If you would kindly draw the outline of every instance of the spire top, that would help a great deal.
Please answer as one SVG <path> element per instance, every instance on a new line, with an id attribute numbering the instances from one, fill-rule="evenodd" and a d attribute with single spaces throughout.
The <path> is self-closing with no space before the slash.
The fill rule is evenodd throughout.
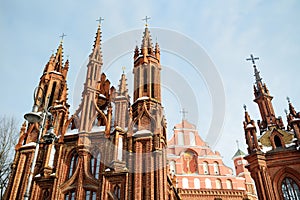
<path id="1" fill-rule="evenodd" d="M 102 62 L 102 58 L 101 45 L 101 26 L 100 28 L 101 21 L 105 20 L 104 19 L 100 17 L 97 21 L 99 22 L 97 31 L 93 47 L 93 51 L 91 55 L 92 58 L 101 62 Z"/>
<path id="2" fill-rule="evenodd" d="M 250 58 L 246 58 L 246 61 L 252 61 L 252 64 L 255 65 L 255 60 L 259 60 L 259 57 L 254 57 L 253 54 L 250 54 Z"/>
<path id="3" fill-rule="evenodd" d="M 63 43 L 63 40 L 65 36 L 68 36 L 66 35 L 65 35 L 63 32 L 61 36 L 59 36 L 61 39 L 61 41 L 59 42 Z"/>
<path id="4" fill-rule="evenodd" d="M 121 79 L 118 81 L 120 82 L 119 87 L 118 95 L 121 96 L 129 97 L 128 96 L 127 81 L 125 73 L 125 69 L 127 69 L 123 66 L 122 68 L 123 72 L 121 76 Z"/>
<path id="5" fill-rule="evenodd" d="M 263 78 L 261 78 L 259 73 L 260 73 L 257 69 L 255 64 L 255 60 L 259 60 L 259 57 L 254 57 L 253 54 L 250 54 L 250 58 L 246 58 L 246 61 L 251 61 L 253 65 L 254 69 L 254 74 L 256 81 L 257 86 L 259 82 L 260 84 L 262 79 Z"/>
<path id="6" fill-rule="evenodd" d="M 148 27 L 148 20 L 152 18 L 146 15 L 147 16 L 143 19 L 142 20 L 146 22 L 145 25 L 145 27 Z"/>
<path id="7" fill-rule="evenodd" d="M 98 17 L 100 18 L 96 20 L 98 23 L 99 28 L 102 22 L 103 20 L 104 22 L 104 18 L 100 17 Z"/>
<path id="8" fill-rule="evenodd" d="M 291 98 L 287 97 L 286 98 L 288 102 L 289 103 L 290 103 L 290 99 Z"/>
<path id="9" fill-rule="evenodd" d="M 124 65 L 122 68 L 122 73 L 125 74 L 126 67 Z"/>
<path id="10" fill-rule="evenodd" d="M 244 103 L 243 107 L 245 111 L 246 113 L 247 111 L 247 107 Z"/>

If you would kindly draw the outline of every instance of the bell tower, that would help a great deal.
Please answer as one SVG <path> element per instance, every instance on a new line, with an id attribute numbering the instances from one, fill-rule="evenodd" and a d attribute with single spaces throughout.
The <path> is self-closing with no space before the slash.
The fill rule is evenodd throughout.
<path id="1" fill-rule="evenodd" d="M 258 57 L 254 57 L 251 53 L 250 58 L 245 59 L 252 62 L 254 70 L 255 81 L 254 88 L 254 95 L 255 97 L 254 102 L 257 103 L 259 108 L 262 120 L 258 120 L 258 125 L 261 132 L 265 131 L 266 130 L 270 127 L 275 126 L 280 128 L 284 128 L 284 126 L 281 118 L 276 118 L 276 116 L 273 108 L 272 101 L 273 97 L 271 96 L 267 87 L 265 83 L 262 82 L 262 78 L 260 77 L 260 73 L 257 68 L 255 63 L 255 59 L 256 60 L 260 59 Z"/>
<path id="2" fill-rule="evenodd" d="M 166 188 L 168 184 L 167 179 L 166 156 L 165 147 L 166 149 L 166 125 L 163 113 L 163 108 L 161 104 L 161 96 L 160 73 L 161 69 L 160 60 L 160 50 L 157 42 L 154 49 L 147 21 L 150 18 L 146 17 L 146 25 L 143 36 L 141 48 L 136 47 L 134 53 L 134 67 L 133 71 L 134 75 L 134 93 L 133 104 L 131 107 L 130 115 L 132 120 L 128 132 L 128 144 L 127 149 L 129 153 L 128 155 L 129 177 L 129 199 L 157 199 L 162 200 L 167 198 Z"/>
<path id="3" fill-rule="evenodd" d="M 43 137 L 50 131 L 57 137 L 63 135 L 64 129 L 61 125 L 67 122 L 69 111 L 69 105 L 67 102 L 67 75 L 69 67 L 69 61 L 63 62 L 63 41 L 62 39 L 55 54 L 52 54 L 48 62 L 45 67 L 38 86 L 34 93 L 34 100 L 33 113 L 37 113 L 38 117 L 42 112 L 41 120 L 34 122 L 23 123 L 20 133 L 19 140 L 15 148 L 16 153 L 12 167 L 12 171 L 4 199 L 32 199 L 34 195 L 46 198 L 45 194 L 51 195 L 54 182 L 54 177 L 50 175 L 55 172 L 56 164 L 53 157 L 57 157 L 56 148 L 55 144 L 44 145 L 45 141 Z M 44 180 L 42 185 L 39 180 Z M 38 173 L 38 180 L 36 179 Z"/>

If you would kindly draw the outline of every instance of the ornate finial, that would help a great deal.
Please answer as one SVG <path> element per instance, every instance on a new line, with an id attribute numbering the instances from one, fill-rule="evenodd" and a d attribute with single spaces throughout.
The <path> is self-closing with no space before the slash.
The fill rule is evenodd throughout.
<path id="1" fill-rule="evenodd" d="M 102 21 L 104 21 L 104 18 L 100 17 L 98 17 L 100 18 L 95 21 L 98 21 L 98 26 L 100 27 Z"/>
<path id="2" fill-rule="evenodd" d="M 243 107 L 245 111 L 246 113 L 247 111 L 247 107 L 244 103 Z"/>
<path id="3" fill-rule="evenodd" d="M 66 55 L 67 60 L 69 60 L 69 55 Z"/>
<path id="4" fill-rule="evenodd" d="M 61 36 L 58 37 L 61 37 L 61 44 L 63 42 L 63 38 L 68 35 L 65 35 L 63 32 Z"/>
<path id="5" fill-rule="evenodd" d="M 147 23 L 145 25 L 147 28 L 148 24 L 148 20 L 152 18 L 149 17 L 147 16 L 143 19 L 141 19 Z"/>
<path id="6" fill-rule="evenodd" d="M 52 51 L 52 55 L 54 55 L 54 50 L 52 48 L 51 53 Z"/>
<path id="7" fill-rule="evenodd" d="M 250 58 L 246 58 L 246 61 L 252 61 L 253 65 L 255 65 L 255 60 L 259 60 L 259 57 L 255 57 L 251 54 L 250 53 Z"/>
<path id="8" fill-rule="evenodd" d="M 239 151 L 239 142 L 240 141 L 236 140 L 237 148 Z"/>
<path id="9" fill-rule="evenodd" d="M 290 103 L 290 99 L 291 98 L 287 97 L 286 98 L 288 102 L 289 103 Z"/>
<path id="10" fill-rule="evenodd" d="M 124 65 L 122 68 L 123 74 L 125 74 L 126 67 Z"/>
<path id="11" fill-rule="evenodd" d="M 284 109 L 285 114 L 287 115 L 288 113 L 287 109 Z"/>
<path id="12" fill-rule="evenodd" d="M 182 120 L 185 120 L 186 118 L 186 114 L 188 113 L 184 108 L 179 112 L 182 113 Z"/>
<path id="13" fill-rule="evenodd" d="M 262 78 L 261 78 L 259 73 L 260 73 L 257 69 L 255 64 L 255 60 L 259 60 L 259 57 L 254 57 L 253 54 L 250 54 L 250 58 L 246 58 L 246 61 L 252 61 L 252 62 L 254 69 L 254 75 L 256 79 L 256 82 L 257 86 L 259 82 L 260 84 L 262 80 Z"/>

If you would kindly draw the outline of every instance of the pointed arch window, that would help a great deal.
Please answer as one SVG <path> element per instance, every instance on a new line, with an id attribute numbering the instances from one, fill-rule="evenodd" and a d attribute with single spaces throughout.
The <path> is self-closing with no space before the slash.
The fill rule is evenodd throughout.
<path id="1" fill-rule="evenodd" d="M 282 181 L 281 188 L 283 195 L 284 200 L 296 200 L 300 199 L 300 192 L 299 187 L 296 182 L 292 179 L 288 177 Z"/>
<path id="2" fill-rule="evenodd" d="M 279 136 L 277 135 L 274 136 L 274 141 L 276 148 L 284 146 L 282 144 L 282 142 Z"/>
<path id="3" fill-rule="evenodd" d="M 85 193 L 85 200 L 96 200 L 96 192 L 94 191 L 87 190 Z"/>
<path id="4" fill-rule="evenodd" d="M 90 168 L 92 175 L 97 179 L 99 178 L 99 174 L 101 162 L 101 155 L 102 154 L 98 153 L 94 156 L 93 154 L 90 161 L 91 162 L 90 164 L 91 170 Z"/>
<path id="5" fill-rule="evenodd" d="M 74 173 L 75 172 L 78 161 L 78 156 L 77 152 L 74 152 L 71 158 L 70 165 L 69 164 L 69 169 L 68 178 L 70 178 Z"/>
<path id="6" fill-rule="evenodd" d="M 121 199 L 121 187 L 120 189 L 119 185 L 116 185 L 114 188 L 114 193 L 115 197 L 119 200 Z"/>
<path id="7" fill-rule="evenodd" d="M 55 82 L 53 82 L 52 89 L 51 88 L 51 93 L 48 105 L 49 108 L 52 104 L 54 99 L 56 88 L 57 83 Z"/>
<path id="8" fill-rule="evenodd" d="M 153 66 L 151 66 L 151 97 L 154 98 L 155 98 L 155 92 L 154 94 L 155 88 L 155 83 L 156 85 L 155 80 L 155 67 Z"/>
<path id="9" fill-rule="evenodd" d="M 144 66 L 143 74 L 144 82 L 144 92 L 147 92 L 148 81 L 147 80 L 147 66 Z"/>

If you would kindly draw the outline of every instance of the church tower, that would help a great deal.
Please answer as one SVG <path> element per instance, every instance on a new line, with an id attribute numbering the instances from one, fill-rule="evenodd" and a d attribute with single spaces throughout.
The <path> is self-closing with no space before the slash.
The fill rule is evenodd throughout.
<path id="1" fill-rule="evenodd" d="M 240 151 L 239 146 L 237 151 L 232 158 L 232 159 L 234 162 L 234 163 L 236 174 L 237 177 L 244 178 L 244 182 L 243 185 L 245 188 L 245 199 L 254 200 L 258 199 L 257 198 L 257 195 L 256 195 L 254 182 L 251 177 L 251 175 L 247 168 L 246 167 L 248 164 L 247 160 L 244 159 L 245 155 L 245 154 L 241 149 Z"/>
<path id="2" fill-rule="evenodd" d="M 161 94 L 160 73 L 161 69 L 160 60 L 160 50 L 157 42 L 154 49 L 149 29 L 147 23 L 142 40 L 141 48 L 136 47 L 134 55 L 134 67 L 133 71 L 134 75 L 134 93 L 133 104 L 131 107 L 131 112 L 132 120 L 128 132 L 128 162 L 130 174 L 129 177 L 129 199 L 136 199 L 140 200 L 145 199 L 157 199 L 162 200 L 167 199 L 167 194 L 166 189 L 168 184 L 167 180 L 166 157 L 166 125 L 163 113 L 163 108 L 161 104 Z"/>
<path id="3" fill-rule="evenodd" d="M 46 145 L 45 137 L 50 133 L 56 134 L 52 137 L 61 137 L 64 131 L 61 125 L 67 122 L 69 111 L 69 105 L 67 102 L 67 84 L 66 80 L 69 67 L 69 61 L 63 62 L 63 42 L 62 40 L 55 54 L 51 55 L 49 61 L 45 67 L 38 86 L 35 90 L 34 95 L 34 100 L 33 113 L 44 113 L 41 115 L 34 115 L 39 118 L 36 122 L 24 122 L 21 129 L 18 143 L 15 148 L 16 149 L 16 153 L 12 167 L 12 171 L 10 179 L 4 199 L 22 199 L 31 198 L 31 194 L 36 192 L 41 193 L 41 196 L 46 198 L 51 192 L 54 182 L 53 172 L 55 173 L 56 162 L 53 161 L 56 156 L 57 147 L 53 143 Z M 31 182 L 36 179 L 33 174 L 38 174 L 38 175 L 40 181 Z M 25 115 L 26 119 L 31 113 Z M 31 163 L 37 163 L 34 165 Z"/>
<path id="4" fill-rule="evenodd" d="M 287 116 L 288 120 L 288 126 L 286 129 L 283 123 L 281 117 L 276 117 L 271 101 L 273 97 L 270 94 L 265 83 L 263 83 L 255 64 L 255 59 L 251 54 L 251 58 L 246 60 L 252 60 L 254 71 L 255 80 L 254 89 L 255 101 L 258 105 L 261 117 L 261 120 L 258 120 L 258 125 L 260 132 L 257 136 L 256 126 L 245 108 L 245 116 L 244 127 L 246 142 L 248 146 L 248 155 L 244 158 L 248 161 L 249 165 L 247 166 L 256 185 L 257 192 L 259 199 L 266 199 L 270 200 L 281 199 L 295 199 L 300 198 L 300 172 L 299 174 L 300 164 L 299 140 L 298 119 L 297 115 L 289 101 L 290 112 Z"/>
<path id="5" fill-rule="evenodd" d="M 134 55 L 134 100 L 131 106 L 127 86 L 127 81 L 124 72 L 121 77 L 118 89 L 111 87 L 110 82 L 102 71 L 103 65 L 101 47 L 101 24 L 102 18 L 100 18 L 92 51 L 89 58 L 81 102 L 78 108 L 72 116 L 68 117 L 67 88 L 66 79 L 69 65 L 69 61 L 63 62 L 63 48 L 61 43 L 58 48 L 56 54 L 51 56 L 45 68 L 35 95 L 33 111 L 24 116 L 28 122 L 22 125 L 19 141 L 16 147 L 16 153 L 12 167 L 12 171 L 4 200 L 29 200 L 41 199 L 88 200 L 120 200 L 147 199 L 170 200 L 181 199 L 168 174 L 166 159 L 166 125 L 161 102 L 160 69 L 160 52 L 158 44 L 153 47 L 149 30 L 146 26 L 142 42 L 141 49 L 136 48 Z"/>

